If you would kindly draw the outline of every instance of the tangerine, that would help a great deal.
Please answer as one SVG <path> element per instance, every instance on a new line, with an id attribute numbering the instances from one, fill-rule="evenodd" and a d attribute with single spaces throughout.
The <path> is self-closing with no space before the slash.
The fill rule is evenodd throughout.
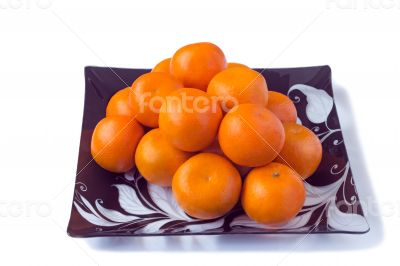
<path id="1" fill-rule="evenodd" d="M 257 104 L 240 104 L 227 113 L 220 124 L 218 139 L 222 150 L 227 157 L 235 163 L 243 166 L 254 167 L 265 165 L 274 160 L 281 150 L 283 146 L 285 138 L 285 133 L 281 122 L 273 113 L 262 106 Z"/>
<path id="2" fill-rule="evenodd" d="M 183 82 L 184 86 L 200 89 L 205 91 L 210 80 L 219 72 L 225 69 L 227 65 L 224 53 L 219 47 L 214 44 L 206 42 L 201 42 L 199 43 L 189 44 L 177 50 L 171 59 L 170 70 L 173 75 Z"/>
<path id="3" fill-rule="evenodd" d="M 107 170 L 112 172 L 121 173 L 128 171 L 135 165 L 134 161 L 135 151 L 138 143 L 144 133 L 142 126 L 133 118 L 125 116 L 113 116 L 104 118 L 98 122 L 93 132 L 91 142 L 91 154 L 98 165 Z"/>
<path id="4" fill-rule="evenodd" d="M 168 58 L 161 61 L 153 68 L 151 72 L 159 72 L 170 73 L 170 64 L 171 58 Z"/>
<path id="5" fill-rule="evenodd" d="M 142 75 L 133 82 L 130 95 L 130 103 L 133 109 L 137 114 L 137 120 L 143 125 L 154 128 L 158 126 L 158 122 L 159 110 L 167 95 L 173 91 L 182 88 L 182 83 L 169 74 L 161 72 L 151 72 Z"/>
<path id="6" fill-rule="evenodd" d="M 215 139 L 222 116 L 221 110 L 218 104 L 214 104 L 210 96 L 203 91 L 191 88 L 184 88 L 175 91 L 169 95 L 166 102 L 162 106 L 160 110 L 159 121 L 159 126 L 173 146 L 179 149 L 190 152 L 202 150 L 211 144 Z"/>
<path id="7" fill-rule="evenodd" d="M 267 84 L 263 76 L 259 73 L 247 67 L 231 67 L 215 75 L 208 85 L 207 91 L 210 95 L 218 97 L 222 108 L 226 112 L 238 104 L 249 103 L 259 104 L 263 106 L 266 106 L 268 99 L 268 89 Z"/>
<path id="8" fill-rule="evenodd" d="M 252 219 L 259 223 L 270 225 L 279 225 L 287 222 L 296 216 L 304 205 L 306 195 L 304 185 L 298 174 L 289 167 L 283 164 L 273 162 L 265 166 L 252 169 L 244 181 L 241 199 L 242 206 L 248 216 Z"/>
<path id="9" fill-rule="evenodd" d="M 281 149 L 279 156 L 274 160 L 287 165 L 293 169 L 304 179 L 306 179 L 314 173 L 320 164 L 322 157 L 322 146 L 318 137 L 309 129 L 301 125 L 294 123 L 283 123 L 286 137 L 282 150 Z"/>
<path id="10" fill-rule="evenodd" d="M 136 114 L 132 107 L 130 106 L 129 101 L 130 87 L 127 87 L 127 88 L 120 90 L 113 95 L 109 101 L 107 106 L 106 109 L 106 116 L 125 116 L 134 117 Z"/>
<path id="11" fill-rule="evenodd" d="M 244 67 L 249 68 L 245 65 L 240 63 L 231 62 L 227 64 L 227 68 L 238 67 Z"/>
<path id="12" fill-rule="evenodd" d="M 172 191 L 179 205 L 185 212 L 194 217 L 201 219 L 210 219 L 217 218 L 225 214 L 235 206 L 239 199 L 241 188 L 241 178 L 237 170 L 228 160 L 221 156 L 211 153 L 199 153 L 189 159 L 178 168 L 173 178 L 172 185 Z"/>
<path id="13" fill-rule="evenodd" d="M 285 95 L 281 93 L 273 91 L 269 91 L 268 94 L 268 104 L 266 105 L 267 109 L 268 109 L 274 113 L 282 122 L 296 122 L 297 118 L 297 111 L 295 106 L 291 99 Z"/>
<path id="14" fill-rule="evenodd" d="M 148 182 L 166 187 L 171 185 L 173 176 L 180 165 L 190 158 L 192 154 L 178 149 L 172 146 L 167 140 L 161 130 L 158 128 L 150 131 L 143 136 L 137 147 L 135 155 L 135 160 L 137 168 L 141 174 Z"/>
<path id="15" fill-rule="evenodd" d="M 214 138 L 216 139 L 207 147 L 200 152 L 209 153 L 213 153 L 224 157 L 228 159 L 229 161 L 229 159 L 223 152 L 221 148 L 219 143 L 218 138 Z M 247 174 L 251 169 L 250 167 L 244 166 L 239 165 L 232 162 L 232 163 L 239 172 L 242 177 L 246 176 Z"/>

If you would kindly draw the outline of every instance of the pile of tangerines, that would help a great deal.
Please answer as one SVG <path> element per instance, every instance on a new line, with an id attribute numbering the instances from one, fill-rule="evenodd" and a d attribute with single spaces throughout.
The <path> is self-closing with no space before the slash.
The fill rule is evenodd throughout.
<path id="1" fill-rule="evenodd" d="M 125 172 L 136 166 L 144 178 L 150 183 L 166 187 L 171 186 L 178 205 L 188 214 L 199 219 L 212 219 L 227 214 L 241 199 L 241 205 L 248 216 L 258 222 L 270 225 L 280 225 L 295 217 L 301 209 L 305 200 L 304 180 L 314 173 L 321 161 L 322 147 L 318 137 L 309 129 L 296 123 L 297 113 L 293 102 L 285 95 L 268 90 L 267 83 L 262 75 L 242 64 L 226 62 L 225 55 L 219 47 L 211 43 L 196 43 L 179 48 L 172 57 L 162 61 L 154 67 L 152 71 L 137 78 L 131 86 L 121 90 L 111 97 L 106 110 L 106 117 L 100 121 L 94 129 L 91 145 L 91 152 L 94 159 L 100 166 L 109 171 L 119 173 Z"/>

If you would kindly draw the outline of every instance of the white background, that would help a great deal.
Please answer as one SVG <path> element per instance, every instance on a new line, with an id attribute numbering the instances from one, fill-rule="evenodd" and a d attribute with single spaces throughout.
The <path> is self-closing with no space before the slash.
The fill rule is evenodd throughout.
<path id="1" fill-rule="evenodd" d="M 400 0 L 382 0 L 254 1 L 139 1 L 121 1 L 0 0 L 0 257 L 0 265 L 166 265 L 206 265 L 211 263 L 221 265 L 264 265 L 273 264 L 316 265 L 383 264 L 382 260 L 392 264 L 398 264 L 400 225 L 400 178 L 399 174 L 400 128 L 399 120 L 400 34 Z M 150 68 L 160 60 L 170 56 L 179 46 L 198 41 L 212 41 L 223 49 L 229 60 L 243 63 L 253 67 L 290 67 L 328 64 L 332 67 L 337 105 L 356 182 L 362 200 L 368 202 L 367 214 L 371 229 L 369 233 L 361 235 L 262 236 L 202 237 L 74 239 L 67 236 L 66 231 L 72 199 L 81 126 L 84 90 L 83 69 L 85 65 Z"/>

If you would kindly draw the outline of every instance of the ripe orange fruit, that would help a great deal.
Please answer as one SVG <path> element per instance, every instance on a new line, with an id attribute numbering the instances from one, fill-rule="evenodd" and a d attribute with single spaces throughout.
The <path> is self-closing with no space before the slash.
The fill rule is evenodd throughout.
<path id="1" fill-rule="evenodd" d="M 217 74 L 210 82 L 206 92 L 213 96 L 217 96 L 223 110 L 226 111 L 238 104 L 249 103 L 259 104 L 263 106 L 266 106 L 268 99 L 268 88 L 264 77 L 259 73 L 247 67 L 231 67 Z"/>
<path id="2" fill-rule="evenodd" d="M 136 114 L 129 104 L 129 99 L 130 87 L 127 87 L 127 88 L 120 90 L 113 95 L 109 101 L 107 106 L 106 109 L 106 116 L 125 116 L 134 117 Z"/>
<path id="3" fill-rule="evenodd" d="M 284 146 L 275 161 L 285 164 L 292 168 L 304 179 L 305 179 L 312 175 L 318 167 L 322 158 L 322 146 L 320 141 L 316 135 L 309 129 L 301 125 L 294 123 L 283 123 L 286 137 Z"/>
<path id="4" fill-rule="evenodd" d="M 262 106 L 257 104 L 240 104 L 226 114 L 221 123 L 219 130 L 219 142 L 222 150 L 228 158 L 237 164 L 245 166 L 254 167 L 265 165 L 274 160 L 283 147 L 285 137 L 285 133 L 281 122 L 273 113 Z"/>
<path id="5" fill-rule="evenodd" d="M 227 68 L 238 67 L 244 67 L 249 68 L 245 65 L 240 63 L 237 63 L 231 62 L 227 64 Z"/>
<path id="6" fill-rule="evenodd" d="M 281 93 L 276 92 L 272 91 L 268 91 L 268 103 L 266 107 L 271 111 L 283 122 L 296 122 L 297 118 L 297 111 L 295 106 L 288 96 Z"/>
<path id="7" fill-rule="evenodd" d="M 167 139 L 177 148 L 186 151 L 199 151 L 205 148 L 211 144 L 215 138 L 222 117 L 222 113 L 220 107 L 214 103 L 209 95 L 203 91 L 196 89 L 188 88 L 184 88 L 175 91 L 168 96 L 166 101 L 162 106 L 160 110 L 159 121 L 159 126 L 164 133 Z"/>
<path id="8" fill-rule="evenodd" d="M 185 87 L 197 88 L 205 91 L 210 80 L 219 72 L 223 70 L 227 67 L 225 56 L 221 49 L 213 43 L 201 42 L 187 45 L 177 50 L 171 60 L 170 70 L 173 75 L 183 82 Z"/>
<path id="9" fill-rule="evenodd" d="M 135 155 L 136 166 L 139 171 L 146 180 L 151 183 L 166 187 L 167 186 L 171 186 L 173 176 L 180 165 L 190 158 L 192 154 L 175 148 L 168 142 L 161 130 L 158 128 L 152 130 L 145 134 L 138 144 Z"/>
<path id="10" fill-rule="evenodd" d="M 95 161 L 103 168 L 111 172 L 122 173 L 131 169 L 134 165 L 134 156 L 137 145 L 144 132 L 142 126 L 133 118 L 125 116 L 113 116 L 107 117 L 99 121 L 94 130 L 91 141 L 91 153 Z"/>
<path id="11" fill-rule="evenodd" d="M 150 72 L 141 76 L 134 81 L 131 88 L 130 99 L 130 103 L 133 109 L 137 114 L 137 120 L 144 125 L 150 127 L 158 127 L 158 122 L 159 110 L 167 95 L 173 91 L 182 88 L 182 83 L 169 74 L 160 72 Z"/>
<path id="12" fill-rule="evenodd" d="M 218 155 L 210 153 L 201 153 L 192 157 L 180 166 L 173 177 L 172 186 L 173 193 L 179 205 L 185 212 L 194 217 L 202 219 L 211 219 L 219 217 L 225 214 L 235 206 L 239 198 L 241 189 L 241 178 L 238 172 L 232 164 L 226 159 Z"/>
<path id="13" fill-rule="evenodd" d="M 214 138 L 216 139 L 207 147 L 200 152 L 207 153 L 213 153 L 221 156 L 224 157 L 229 160 L 229 159 L 223 152 L 221 148 L 219 143 L 218 138 Z M 239 165 L 232 162 L 231 162 L 234 166 L 239 172 L 242 177 L 246 176 L 247 174 L 251 169 L 250 167 L 244 166 Z"/>
<path id="14" fill-rule="evenodd" d="M 287 166 L 279 163 L 270 163 L 268 165 L 251 170 L 244 182 L 241 199 L 242 206 L 248 216 L 252 219 L 260 223 L 270 225 L 279 225 L 287 222 L 297 215 L 303 206 L 306 194 L 303 182 L 296 172 Z"/>
<path id="15" fill-rule="evenodd" d="M 165 59 L 160 62 L 153 68 L 151 72 L 159 72 L 170 73 L 170 64 L 171 58 L 166 58 L 168 59 Z"/>

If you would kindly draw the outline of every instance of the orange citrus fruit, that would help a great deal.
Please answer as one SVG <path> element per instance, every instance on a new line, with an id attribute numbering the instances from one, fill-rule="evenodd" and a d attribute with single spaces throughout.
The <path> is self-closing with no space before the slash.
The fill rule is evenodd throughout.
<path id="1" fill-rule="evenodd" d="M 285 133 L 281 122 L 273 113 L 262 106 L 257 104 L 240 104 L 226 114 L 221 123 L 218 137 L 221 148 L 225 155 L 231 160 L 237 164 L 245 166 L 254 167 L 265 165 L 273 161 L 281 150 L 283 146 L 285 138 Z"/>
<path id="2" fill-rule="evenodd" d="M 207 147 L 200 152 L 209 153 L 213 153 L 224 157 L 228 159 L 229 161 L 229 159 L 223 152 L 219 144 L 218 138 L 214 138 L 216 139 Z M 239 172 L 242 177 L 246 176 L 247 174 L 251 169 L 250 167 L 244 166 L 239 165 L 234 163 L 231 160 L 231 162 Z"/>
<path id="3" fill-rule="evenodd" d="M 109 101 L 107 106 L 106 109 L 106 116 L 125 116 L 134 117 L 136 114 L 133 109 L 130 105 L 129 103 L 129 99 L 130 87 L 127 87 L 127 88 L 120 90 L 113 95 Z"/>
<path id="4" fill-rule="evenodd" d="M 286 137 L 284 145 L 279 155 L 275 160 L 276 161 L 287 165 L 293 169 L 304 179 L 305 179 L 312 175 L 318 167 L 322 158 L 322 146 L 318 137 L 309 129 L 301 125 L 294 123 L 283 123 Z"/>
<path id="5" fill-rule="evenodd" d="M 296 122 L 297 118 L 297 111 L 295 106 L 288 96 L 281 93 L 276 92 L 272 91 L 268 91 L 268 103 L 266 107 L 271 111 L 283 122 Z"/>
<path id="6" fill-rule="evenodd" d="M 245 65 L 240 63 L 237 63 L 231 62 L 227 64 L 227 68 L 238 67 L 244 67 L 249 68 Z"/>
<path id="7" fill-rule="evenodd" d="M 217 74 L 210 82 L 208 86 L 207 91 L 210 95 L 218 97 L 223 110 L 227 111 L 238 104 L 249 103 L 259 104 L 263 106 L 266 106 L 268 99 L 268 89 L 267 84 L 263 76 L 259 73 L 249 68 L 243 67 L 231 67 Z"/>
<path id="8" fill-rule="evenodd" d="M 167 140 L 161 130 L 158 128 L 150 131 L 143 136 L 138 145 L 136 150 L 135 157 L 136 166 L 139 171 L 146 180 L 151 183 L 166 187 L 167 186 L 171 186 L 173 176 L 178 167 L 188 159 L 189 159 L 192 154 L 178 149 L 172 146 Z"/>
<path id="9" fill-rule="evenodd" d="M 247 176 L 244 182 L 241 199 L 242 206 L 248 216 L 259 223 L 270 225 L 278 225 L 286 223 L 298 214 L 304 204 L 306 194 L 303 182 L 296 172 L 287 166 L 282 164 L 274 162 L 262 167 L 254 168 Z"/>
<path id="10" fill-rule="evenodd" d="M 152 72 L 159 72 L 170 73 L 170 64 L 171 58 L 167 58 L 158 63 L 152 70 Z"/>
<path id="11" fill-rule="evenodd" d="M 161 72 L 150 72 L 141 76 L 134 81 L 131 88 L 130 97 L 130 103 L 133 109 L 137 114 L 137 120 L 142 124 L 149 127 L 158 127 L 158 122 L 159 110 L 167 95 L 173 91 L 182 88 L 182 83 L 169 74 Z"/>
<path id="12" fill-rule="evenodd" d="M 220 122 L 222 118 L 222 113 L 218 104 L 213 104 L 211 97 L 203 91 L 196 89 L 188 88 L 184 88 L 175 91 L 169 95 L 160 110 L 159 121 L 159 126 L 164 133 L 167 139 L 177 148 L 186 151 L 199 151 L 207 147 L 212 143 L 216 136 Z"/>
<path id="13" fill-rule="evenodd" d="M 180 166 L 173 177 L 172 186 L 173 193 L 179 205 L 185 212 L 194 217 L 201 219 L 211 219 L 219 217 L 225 214 L 235 206 L 239 199 L 241 188 L 241 178 L 238 172 L 235 168 L 228 160 L 221 156 L 210 153 L 201 153 L 192 157 Z"/>
<path id="14" fill-rule="evenodd" d="M 131 169 L 134 165 L 134 156 L 137 145 L 144 132 L 142 126 L 133 118 L 125 116 L 113 116 L 107 117 L 99 121 L 94 130 L 91 141 L 91 154 L 98 165 L 109 171 L 119 173 L 125 172 Z"/>
<path id="15" fill-rule="evenodd" d="M 204 42 L 187 45 L 177 50 L 171 60 L 170 69 L 172 74 L 180 80 L 182 81 L 185 87 L 189 87 L 206 90 L 209 82 L 217 73 L 223 70 L 227 67 L 225 56 L 221 49 L 215 44 Z"/>

